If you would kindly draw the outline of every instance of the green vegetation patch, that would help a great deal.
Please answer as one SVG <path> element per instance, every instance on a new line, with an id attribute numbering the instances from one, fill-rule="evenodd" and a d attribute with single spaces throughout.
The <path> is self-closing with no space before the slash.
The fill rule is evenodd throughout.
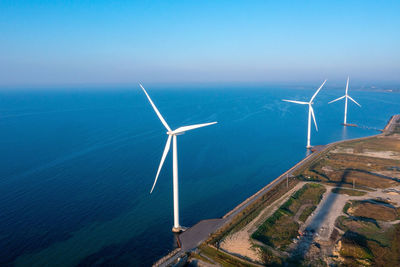
<path id="1" fill-rule="evenodd" d="M 316 208 L 318 206 L 312 205 L 314 206 L 309 206 L 305 208 L 299 217 L 299 220 L 303 222 L 305 222 L 307 219 Z"/>
<path id="2" fill-rule="evenodd" d="M 348 202 L 344 205 L 343 209 L 343 213 L 348 214 L 348 210 L 351 206 L 351 202 L 352 201 Z"/>
<path id="3" fill-rule="evenodd" d="M 268 205 L 272 203 L 278 199 L 289 190 L 295 186 L 299 181 L 293 178 L 289 180 L 289 189 L 287 186 L 285 181 L 280 182 L 279 184 L 275 186 L 268 192 L 264 194 L 241 212 L 235 216 L 231 223 L 222 228 L 218 231 L 212 234 L 206 242 L 206 243 L 218 246 L 219 242 L 229 235 L 243 228 L 256 217 L 257 217 L 262 210 Z"/>
<path id="4" fill-rule="evenodd" d="M 336 226 L 340 229 L 345 232 L 350 231 L 358 234 L 364 236 L 368 240 L 376 241 L 378 243 L 382 246 L 389 246 L 391 237 L 392 231 L 386 229 L 382 229 L 376 222 L 369 220 L 365 220 L 356 218 L 352 218 L 345 216 L 339 216 L 336 221 Z"/>
<path id="5" fill-rule="evenodd" d="M 292 241 L 292 239 L 298 235 L 299 225 L 294 219 L 296 213 L 302 205 L 312 204 L 314 209 L 321 199 L 323 194 L 326 190 L 324 186 L 312 183 L 306 184 L 292 196 L 271 216 L 253 233 L 252 238 L 262 242 L 270 246 L 284 250 Z M 308 216 L 312 213 L 313 209 L 308 209 L 306 208 L 301 215 L 301 220 L 306 220 Z"/>
<path id="6" fill-rule="evenodd" d="M 196 259 L 209 264 L 211 265 L 216 263 L 214 262 L 209 259 L 205 257 L 200 254 L 193 252 L 190 253 L 190 258 L 191 258 L 190 260 Z M 191 265 L 189 264 L 189 266 L 193 266 Z"/>
<path id="7" fill-rule="evenodd" d="M 262 255 L 262 259 L 265 265 L 270 266 L 282 266 L 283 264 L 283 259 L 277 256 L 269 249 L 265 247 L 259 246 L 260 251 L 261 249 Z"/>
<path id="8" fill-rule="evenodd" d="M 363 261 L 365 262 L 369 262 L 373 259 L 373 255 L 371 251 L 368 247 L 367 242 L 364 236 L 358 234 L 350 231 L 347 231 L 343 236 L 341 240 L 341 245 L 340 252 L 341 256 L 345 258 L 349 262 L 359 263 Z"/>
<path id="9" fill-rule="evenodd" d="M 372 219 L 376 220 L 387 221 L 392 221 L 398 219 L 398 213 L 397 209 L 389 204 L 372 200 L 368 200 L 366 201 L 353 201 L 351 207 L 347 211 L 347 213 L 353 216 Z"/>
<path id="10" fill-rule="evenodd" d="M 205 256 L 220 264 L 225 267 L 237 267 L 235 266 L 244 267 L 252 267 L 257 266 L 245 260 L 243 260 L 237 257 L 232 256 L 222 251 L 216 249 L 207 245 L 204 245 L 199 247 L 200 251 L 200 254 Z"/>
<path id="11" fill-rule="evenodd" d="M 292 239 L 298 235 L 299 224 L 291 219 L 291 217 L 280 210 L 275 213 L 269 218 L 259 227 L 255 233 L 251 237 L 268 245 L 280 249 L 278 248 L 284 249 L 290 244 Z"/>
<path id="12" fill-rule="evenodd" d="M 368 242 L 368 245 L 374 256 L 374 260 L 375 266 L 400 266 L 400 223 L 389 228 L 386 235 L 390 238 L 390 245 L 386 247 L 381 247 L 378 243 L 374 242 Z"/>
<path id="13" fill-rule="evenodd" d="M 382 235 L 386 236 L 388 244 L 384 246 L 378 241 L 369 239 L 367 235 L 371 236 L 375 226 L 368 226 L 372 232 L 366 232 L 367 236 L 350 230 L 346 231 L 341 240 L 340 254 L 345 260 L 344 265 L 349 266 L 369 265 L 378 266 L 400 266 L 400 224 L 392 226 L 385 230 L 380 230 Z"/>
<path id="14" fill-rule="evenodd" d="M 333 188 L 332 191 L 333 193 L 340 194 L 345 194 L 351 196 L 362 196 L 366 194 L 366 192 L 357 190 L 350 189 L 344 188 Z"/>

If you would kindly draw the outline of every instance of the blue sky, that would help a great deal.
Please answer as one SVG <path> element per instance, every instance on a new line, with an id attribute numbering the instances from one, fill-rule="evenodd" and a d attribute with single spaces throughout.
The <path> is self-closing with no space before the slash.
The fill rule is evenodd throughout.
<path id="1" fill-rule="evenodd" d="M 343 81 L 348 74 L 355 80 L 371 82 L 389 82 L 400 83 L 400 1 L 98 1 L 15 1 L 1 0 L 0 5 L 0 86 L 108 84 L 130 84 L 139 81 L 169 83 L 204 82 L 301 82 L 320 81 L 325 78 L 335 81 Z"/>

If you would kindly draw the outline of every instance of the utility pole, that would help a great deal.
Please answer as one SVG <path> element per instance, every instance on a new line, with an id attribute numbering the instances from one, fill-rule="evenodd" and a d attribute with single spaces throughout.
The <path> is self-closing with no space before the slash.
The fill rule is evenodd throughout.
<path id="1" fill-rule="evenodd" d="M 288 177 L 288 173 L 286 176 L 286 180 L 287 188 L 289 187 Z"/>

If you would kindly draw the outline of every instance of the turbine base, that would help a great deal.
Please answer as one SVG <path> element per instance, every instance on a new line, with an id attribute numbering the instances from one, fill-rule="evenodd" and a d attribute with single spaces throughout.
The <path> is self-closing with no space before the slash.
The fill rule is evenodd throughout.
<path id="1" fill-rule="evenodd" d="M 180 233 L 186 231 L 187 229 L 186 227 L 180 226 L 178 227 L 174 227 L 172 228 L 172 232 L 176 233 Z"/>
<path id="2" fill-rule="evenodd" d="M 358 125 L 356 124 L 342 123 L 343 126 L 358 127 Z"/>

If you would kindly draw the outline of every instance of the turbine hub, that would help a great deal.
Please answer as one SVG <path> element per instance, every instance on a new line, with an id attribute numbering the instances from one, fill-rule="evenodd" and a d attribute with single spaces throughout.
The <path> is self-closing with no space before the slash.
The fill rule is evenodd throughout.
<path id="1" fill-rule="evenodd" d="M 174 136 L 182 135 L 186 132 L 181 132 L 175 133 L 175 131 L 169 131 L 168 130 L 167 135 Z"/>

